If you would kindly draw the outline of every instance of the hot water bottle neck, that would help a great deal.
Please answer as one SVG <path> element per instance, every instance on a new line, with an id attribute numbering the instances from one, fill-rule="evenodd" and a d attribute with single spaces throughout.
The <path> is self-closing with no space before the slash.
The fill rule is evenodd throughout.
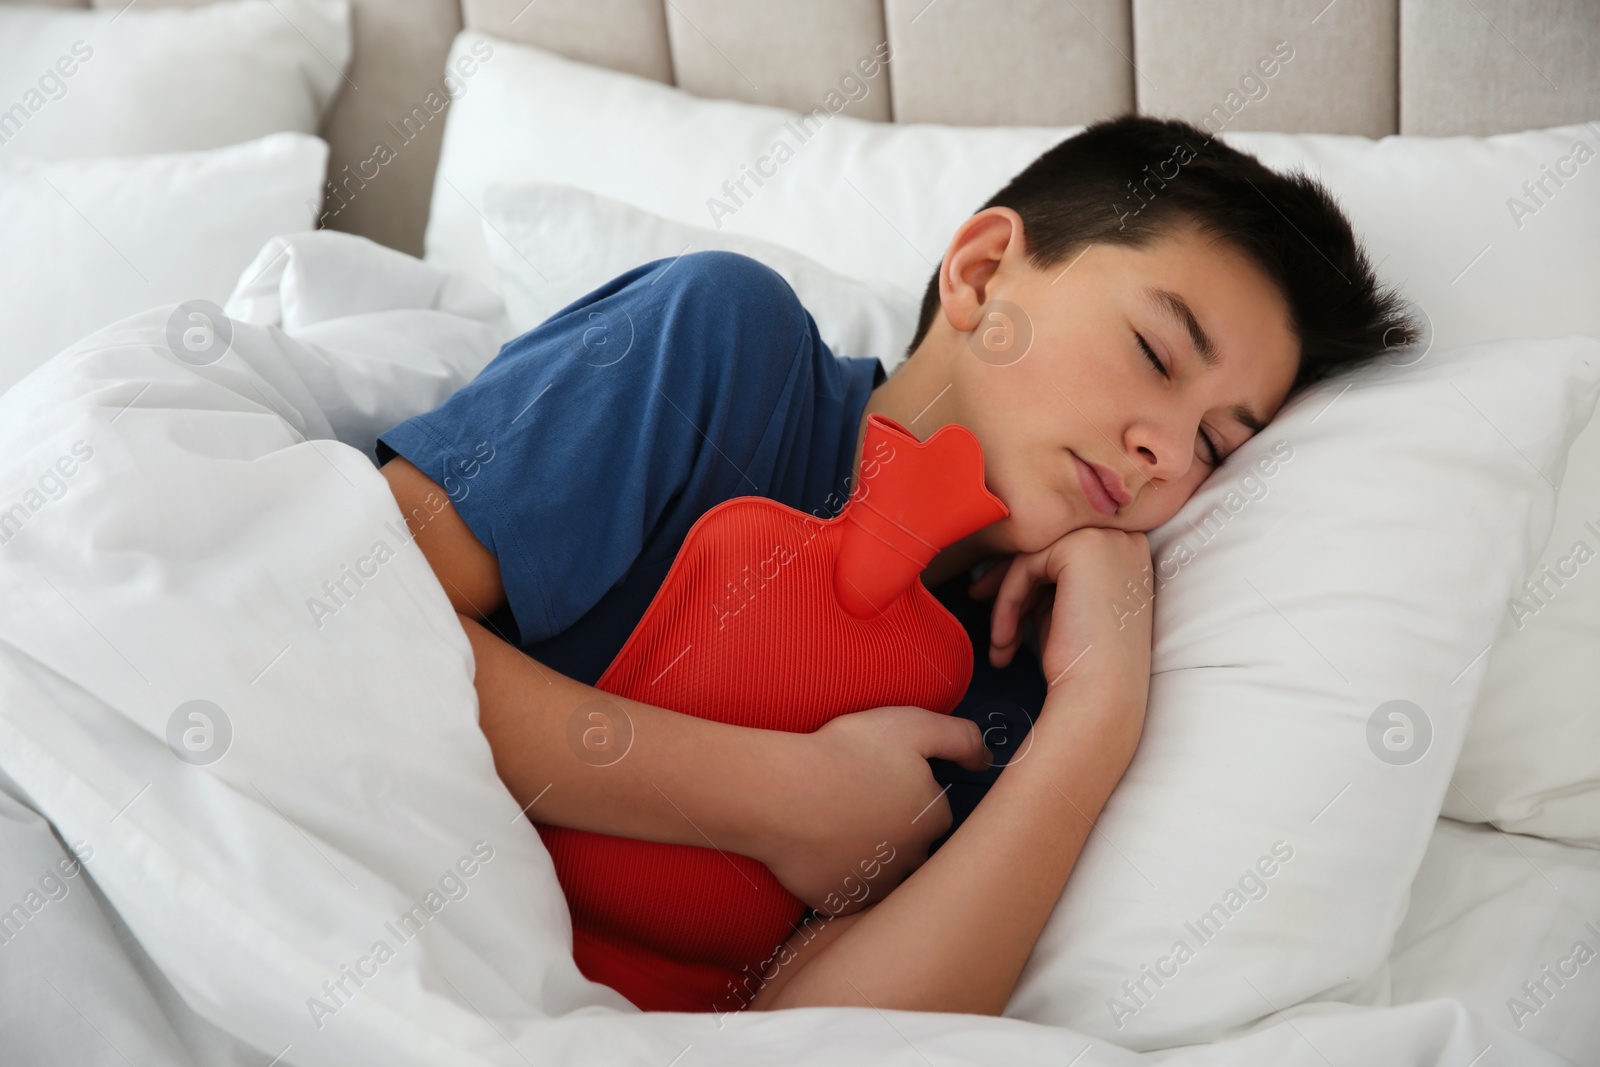
<path id="1" fill-rule="evenodd" d="M 810 733 L 838 715 L 888 705 L 912 705 L 947 714 L 958 705 L 971 679 L 974 653 L 966 631 L 921 582 L 920 575 L 942 548 L 1010 514 L 984 484 L 982 449 L 970 429 L 951 423 L 922 442 L 893 419 L 869 414 L 857 487 L 840 515 L 826 521 L 763 497 L 734 497 L 705 512 L 690 530 L 658 593 L 597 686 L 602 691 L 699 717 L 750 727 Z M 587 978 L 612 986 L 643 1010 L 728 1011 L 744 1006 L 760 985 L 753 975 L 787 938 L 807 908 L 758 861 L 708 847 L 671 845 L 539 825 L 573 915 L 576 961 Z"/>

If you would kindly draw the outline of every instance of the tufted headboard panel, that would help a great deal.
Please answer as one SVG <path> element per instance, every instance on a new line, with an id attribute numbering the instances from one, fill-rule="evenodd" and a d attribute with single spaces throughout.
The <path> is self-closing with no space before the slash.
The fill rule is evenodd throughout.
<path id="1" fill-rule="evenodd" d="M 693 93 L 810 110 L 863 57 L 886 40 L 892 48 L 888 80 L 842 112 L 873 121 L 1065 126 L 1131 111 L 1180 117 L 1218 129 L 1361 134 L 1480 135 L 1600 119 L 1600 0 L 353 0 L 356 44 L 350 80 L 323 130 L 332 147 L 331 170 L 368 157 L 387 122 L 408 113 L 439 81 L 450 40 L 462 26 L 681 87 Z M 419 255 L 443 123 L 434 123 L 385 170 L 385 187 L 342 210 L 334 224 Z M 143 7 L 204 0 L 140 0 Z M 127 0 L 92 0 L 98 6 L 122 8 Z M 54 0 L 67 6 L 85 6 L 90 0 Z M 1260 77 L 1263 61 L 1276 73 Z"/>
<path id="2" fill-rule="evenodd" d="M 811 104 L 881 40 L 892 45 L 889 94 L 870 95 L 854 110 L 859 117 L 889 121 L 1062 126 L 1133 110 L 1199 120 L 1235 99 L 1246 101 L 1229 128 L 1361 134 L 1489 134 L 1595 118 L 1600 109 L 1600 5 L 1590 0 L 1022 0 L 808 0 L 804 3 L 764 3 L 745 0 L 487 0 L 463 0 L 467 27 L 675 84 L 697 94 L 802 108 Z M 1241 84 L 1279 42 L 1291 57 L 1265 93 Z"/>

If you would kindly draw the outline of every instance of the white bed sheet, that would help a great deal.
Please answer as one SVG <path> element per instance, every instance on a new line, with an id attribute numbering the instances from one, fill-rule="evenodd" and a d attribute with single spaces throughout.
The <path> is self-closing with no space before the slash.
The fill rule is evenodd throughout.
<path id="1" fill-rule="evenodd" d="M 1600 1064 L 1600 850 L 1499 831 L 1487 826 L 1441 818 L 1413 887 L 1410 909 L 1397 935 L 1391 958 L 1392 995 L 1397 1002 L 1449 996 L 1524 1037 L 1581 1064 Z"/>
<path id="2" fill-rule="evenodd" d="M 570 921 L 546 852 L 497 777 L 476 717 L 470 645 L 404 525 L 370 453 L 376 432 L 439 401 L 490 359 L 507 330 L 496 301 L 475 285 L 359 239 L 323 232 L 269 244 L 234 301 L 228 354 L 202 367 L 178 359 L 167 342 L 170 306 L 129 318 L 75 345 L 0 398 L 0 515 L 24 509 L 0 547 L 0 824 L 27 847 L 0 847 L 0 907 L 10 907 L 71 844 L 93 850 L 71 894 L 40 907 L 0 949 L 0 990 L 5 1022 L 0 1044 L 29 1062 L 364 1064 L 675 1063 L 1344 1064 L 1458 1067 L 1562 1062 L 1479 1008 L 1448 998 L 1390 1008 L 1286 1004 L 1254 1032 L 1210 1045 L 1141 1056 L 1059 1029 L 994 1018 L 834 1008 L 726 1017 L 637 1013 L 612 991 L 584 980 L 570 960 Z M 177 759 L 167 740 L 175 713 L 196 698 L 219 707 L 232 735 L 224 755 L 203 767 Z M 484 841 L 493 853 L 408 939 L 388 927 Z M 306 602 L 383 539 L 394 550 L 331 617 L 315 618 Z M 340 999 L 322 991 L 383 938 L 397 941 L 392 957 Z"/>

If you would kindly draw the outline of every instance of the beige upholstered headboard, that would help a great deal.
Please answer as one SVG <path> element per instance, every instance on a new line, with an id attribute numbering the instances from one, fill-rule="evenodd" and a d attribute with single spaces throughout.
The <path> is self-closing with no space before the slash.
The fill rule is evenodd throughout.
<path id="1" fill-rule="evenodd" d="M 859 58 L 887 39 L 892 50 L 887 93 L 871 93 L 844 111 L 868 120 L 965 124 L 1067 125 L 1132 111 L 1201 120 L 1222 106 L 1230 130 L 1424 135 L 1489 134 L 1600 119 L 1600 0 L 354 0 L 355 50 L 349 80 L 322 131 L 332 146 L 331 171 L 369 157 L 387 122 L 407 114 L 438 83 L 449 42 L 462 26 L 679 86 L 696 94 L 808 109 Z M 419 255 L 443 123 L 434 123 L 386 169 L 384 186 L 338 213 L 335 225 Z M 1281 41 L 1294 57 L 1266 87 L 1242 82 Z M 204 0 L 141 0 L 145 7 Z M 93 0 L 96 6 L 123 7 L 127 0 Z M 91 0 L 56 0 L 85 7 Z"/>

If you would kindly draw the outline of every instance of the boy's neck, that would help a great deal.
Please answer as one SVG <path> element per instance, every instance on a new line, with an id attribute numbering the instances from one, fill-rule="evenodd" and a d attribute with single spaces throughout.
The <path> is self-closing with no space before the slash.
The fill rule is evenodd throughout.
<path id="1" fill-rule="evenodd" d="M 861 416 L 852 466 L 852 484 L 858 482 L 869 414 L 879 413 L 897 422 L 921 440 L 925 440 L 943 426 L 961 421 L 959 399 L 952 386 L 953 378 L 945 372 L 945 353 L 932 343 L 934 331 L 930 331 L 916 351 L 871 393 Z M 995 554 L 995 550 L 985 543 L 982 529 L 942 549 L 921 575 L 927 588 L 935 588 Z"/>
<path id="2" fill-rule="evenodd" d="M 877 412 L 893 420 L 924 441 L 945 424 L 961 421 L 960 398 L 953 386 L 953 377 L 947 370 L 949 355 L 934 343 L 934 331 L 930 330 L 916 350 L 903 361 L 869 396 L 858 425 L 852 473 L 858 475 L 865 441 L 868 416 Z"/>
<path id="3" fill-rule="evenodd" d="M 938 554 L 921 575 L 922 582 L 928 589 L 935 589 L 995 554 L 990 548 L 974 541 L 982 531 L 972 535 L 947 547 Z"/>

